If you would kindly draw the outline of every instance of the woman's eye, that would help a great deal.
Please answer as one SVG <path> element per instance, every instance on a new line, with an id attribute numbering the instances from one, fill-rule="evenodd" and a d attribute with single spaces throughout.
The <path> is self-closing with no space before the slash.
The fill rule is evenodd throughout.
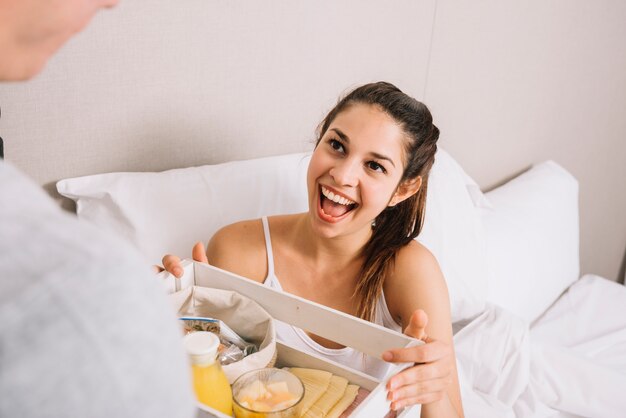
<path id="1" fill-rule="evenodd" d="M 329 140 L 329 145 L 335 150 L 341 152 L 343 152 L 344 147 L 343 146 L 340 142 L 334 139 L 330 139 L 332 140 Z"/>
<path id="2" fill-rule="evenodd" d="M 382 173 L 386 173 L 386 172 L 385 168 L 381 165 L 374 161 L 371 161 L 367 163 L 368 168 L 374 171 L 377 171 Z"/>

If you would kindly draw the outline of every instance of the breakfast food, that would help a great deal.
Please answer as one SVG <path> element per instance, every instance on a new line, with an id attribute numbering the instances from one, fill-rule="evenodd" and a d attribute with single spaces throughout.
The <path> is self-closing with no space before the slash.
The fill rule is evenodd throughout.
<path id="1" fill-rule="evenodd" d="M 202 331 L 211 332 L 220 335 L 220 321 L 216 319 L 212 318 L 200 317 L 182 317 L 178 319 L 180 319 L 183 324 L 183 329 L 185 334 L 196 331 Z"/>
<path id="2" fill-rule="evenodd" d="M 238 397 L 240 405 L 248 409 L 260 412 L 272 412 L 284 410 L 294 405 L 298 400 L 297 396 L 290 392 L 286 381 L 276 381 L 265 384 L 259 380 L 255 380 L 243 388 L 239 393 Z"/>
<path id="3" fill-rule="evenodd" d="M 332 373 L 320 370 L 303 368 L 290 368 L 289 371 L 300 379 L 304 385 L 305 389 L 305 393 L 301 408 L 301 414 L 305 414 L 318 399 L 320 399 L 327 390 L 330 384 Z"/>
<path id="4" fill-rule="evenodd" d="M 369 396 L 370 393 L 371 392 L 359 386 L 354 400 L 338 418 L 348 418 L 355 409 Z M 393 418 L 395 415 L 395 411 L 390 411 L 384 418 Z"/>
<path id="5" fill-rule="evenodd" d="M 330 380 L 328 388 L 322 395 L 303 415 L 305 418 L 325 417 L 327 414 L 343 396 L 348 385 L 348 380 L 339 376 L 333 375 Z"/>
<path id="6" fill-rule="evenodd" d="M 194 391 L 199 402 L 218 410 L 226 414 L 230 415 L 233 409 L 232 402 L 232 392 L 228 381 L 217 359 L 219 342 L 218 336 L 213 333 L 204 331 L 196 331 L 186 335 L 183 340 L 184 347 L 188 354 L 192 368 L 192 379 Z"/>
<path id="7" fill-rule="evenodd" d="M 233 383 L 234 417 L 241 418 L 298 418 L 305 389 L 300 379 L 293 374 L 277 368 L 266 368 L 253 370 L 242 375 Z"/>
<path id="8" fill-rule="evenodd" d="M 339 400 L 330 410 L 326 415 L 326 418 L 339 418 L 343 412 L 345 412 L 352 404 L 356 398 L 359 389 L 359 385 L 348 384 L 343 395 Z"/>
<path id="9" fill-rule="evenodd" d="M 227 365 L 241 360 L 248 355 L 258 351 L 258 347 L 254 344 L 246 341 L 222 321 L 214 318 L 202 317 L 180 317 L 179 319 L 183 325 L 183 333 L 186 334 L 200 331 L 211 332 L 217 335 L 221 341 L 218 350 L 219 355 L 218 358 L 221 365 Z"/>
<path id="10" fill-rule="evenodd" d="M 358 385 L 349 384 L 348 380 L 344 378 L 325 371 L 305 368 L 290 368 L 289 371 L 301 379 L 305 387 L 305 394 L 300 412 L 300 416 L 306 418 L 317 418 L 328 417 L 337 418 L 341 416 L 346 410 L 352 406 L 360 389 Z"/>

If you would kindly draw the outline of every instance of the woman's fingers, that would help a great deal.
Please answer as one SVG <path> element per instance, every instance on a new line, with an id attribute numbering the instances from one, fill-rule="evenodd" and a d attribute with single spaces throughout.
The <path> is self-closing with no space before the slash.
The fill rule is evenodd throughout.
<path id="1" fill-rule="evenodd" d="M 389 391 L 387 397 L 391 401 L 395 404 L 394 410 L 410 405 L 417 403 L 429 403 L 441 398 L 453 381 L 452 374 L 452 369 L 447 365 L 445 361 L 438 361 L 438 362 L 415 366 L 404 371 L 395 376 L 389 381 L 388 386 Z"/>
<path id="2" fill-rule="evenodd" d="M 393 391 L 397 390 L 401 388 L 413 385 L 420 385 L 425 382 L 430 382 L 442 379 L 447 379 L 451 376 L 452 368 L 444 362 L 437 362 L 424 365 L 415 366 L 404 370 L 393 377 L 388 383 L 389 389 Z M 423 387 L 421 391 L 427 391 Z"/>
<path id="3" fill-rule="evenodd" d="M 426 313 L 421 309 L 417 309 L 412 313 L 408 326 L 404 329 L 404 334 L 408 335 L 426 342 L 427 338 L 428 338 L 425 329 L 428 323 L 428 317 Z"/>
<path id="4" fill-rule="evenodd" d="M 451 361 L 452 350 L 450 345 L 427 337 L 427 343 L 419 346 L 390 350 L 384 354 L 383 359 L 388 361 L 399 362 L 412 362 L 416 365 L 406 369 L 390 378 L 387 384 L 388 398 L 392 403 L 392 409 L 399 409 L 417 403 L 429 403 L 440 399 L 453 381 L 454 368 Z"/>
<path id="5" fill-rule="evenodd" d="M 427 363 L 435 361 L 445 357 L 451 354 L 450 346 L 440 341 L 429 339 L 427 343 L 413 347 L 393 349 L 386 351 L 383 355 L 383 360 L 390 362 L 403 363 L 411 362 L 412 363 Z"/>
<path id="6" fill-rule="evenodd" d="M 453 370 L 452 366 L 445 360 L 430 362 L 423 364 L 416 364 L 418 365 L 406 369 L 390 378 L 387 384 L 388 391 L 394 391 L 404 386 L 437 379 L 448 378 L 451 374 Z"/>
<path id="7" fill-rule="evenodd" d="M 181 259 L 177 256 L 168 254 L 163 257 L 162 261 L 164 269 L 165 270 L 173 274 L 175 277 L 180 278 L 183 274 L 183 270 L 181 266 Z"/>
<path id="8" fill-rule="evenodd" d="M 158 265 L 153 265 L 152 268 L 154 272 L 155 273 L 157 274 L 165 270 L 164 269 L 164 268 Z"/>
<path id="9" fill-rule="evenodd" d="M 391 403 L 391 410 L 398 410 L 412 405 L 419 404 L 426 404 L 438 401 L 442 399 L 445 394 L 443 391 L 437 391 L 439 392 L 424 393 L 418 396 L 408 398 L 400 399 Z"/>
<path id="10" fill-rule="evenodd" d="M 183 269 L 181 265 L 181 258 L 175 255 L 167 254 L 162 258 L 163 267 L 156 265 L 152 266 L 156 273 L 158 273 L 165 270 L 173 274 L 175 277 L 180 278 L 184 273 Z M 204 263 L 208 264 L 208 260 L 204 246 L 202 242 L 197 242 L 192 249 L 192 256 L 193 260 Z"/>
<path id="11" fill-rule="evenodd" d="M 445 391 L 452 382 L 452 379 L 448 377 L 441 377 L 443 378 L 427 380 L 407 385 L 388 393 L 387 398 L 391 401 L 400 401 L 404 399 L 408 399 L 418 397 L 430 393 Z"/>
<path id="12" fill-rule="evenodd" d="M 420 381 L 407 385 L 401 387 L 393 391 L 388 392 L 387 400 L 394 401 L 401 401 L 401 400 L 413 398 L 421 396 L 425 394 L 445 391 L 451 383 L 451 377 L 448 376 L 440 378 Z"/>
<path id="13" fill-rule="evenodd" d="M 194 246 L 192 250 L 192 256 L 193 260 L 203 263 L 204 263 L 208 264 L 208 260 L 206 252 L 206 250 L 203 243 L 201 242 L 197 242 Z"/>
<path id="14" fill-rule="evenodd" d="M 452 373 L 453 369 L 449 363 L 445 361 L 437 361 L 432 363 L 418 364 L 412 367 L 406 369 L 396 375 L 391 383 L 391 387 L 396 388 L 417 381 L 424 381 L 446 377 Z"/>

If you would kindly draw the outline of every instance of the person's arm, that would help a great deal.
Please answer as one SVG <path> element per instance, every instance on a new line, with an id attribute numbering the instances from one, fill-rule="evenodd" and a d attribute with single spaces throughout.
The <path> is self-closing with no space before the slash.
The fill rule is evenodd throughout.
<path id="1" fill-rule="evenodd" d="M 417 242 L 413 242 L 400 251 L 396 259 L 394 271 L 384 289 L 390 311 L 402 324 L 405 334 L 423 340 L 425 344 L 411 348 L 390 350 L 384 354 L 383 359 L 394 362 L 412 362 L 417 364 L 401 372 L 390 379 L 388 387 L 392 408 L 397 409 L 416 403 L 422 404 L 422 417 L 464 417 L 453 345 L 450 305 L 446 283 L 436 260 L 428 250 Z"/>
<path id="2" fill-rule="evenodd" d="M 239 222 L 229 225 L 216 232 L 210 240 L 205 251 L 204 244 L 200 242 L 196 243 L 192 250 L 192 259 L 198 262 L 206 263 L 219 268 L 262 283 L 266 276 L 266 270 L 262 266 L 267 266 L 265 246 L 262 229 L 261 220 Z M 155 266 L 156 271 L 165 270 L 180 278 L 183 273 L 180 256 L 168 254 L 162 258 L 163 267 Z"/>
<path id="3" fill-rule="evenodd" d="M 265 246 L 265 242 L 261 220 L 239 222 L 226 226 L 214 234 L 208 244 L 206 252 L 208 263 L 211 265 L 258 282 L 263 282 L 267 274 L 267 258 Z"/>

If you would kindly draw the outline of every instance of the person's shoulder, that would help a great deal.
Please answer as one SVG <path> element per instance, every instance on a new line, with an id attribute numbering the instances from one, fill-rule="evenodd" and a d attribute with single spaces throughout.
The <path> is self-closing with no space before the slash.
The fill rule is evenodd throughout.
<path id="1" fill-rule="evenodd" d="M 44 190 L 31 179 L 7 161 L 0 159 L 0 188 L 2 195 L 0 202 L 0 210 L 3 220 L 11 219 L 13 221 L 30 215 L 31 211 L 39 214 L 59 211 L 60 209 L 50 197 L 46 194 Z"/>
<path id="2" fill-rule="evenodd" d="M 263 281 L 266 275 L 267 263 L 262 219 L 255 219 L 237 222 L 223 227 L 216 232 L 209 241 L 207 252 L 207 256 L 210 264 L 223 269 L 257 281 Z"/>
<path id="3" fill-rule="evenodd" d="M 32 181 L 5 163 L 0 163 L 0 188 L 10 197 L 0 203 L 0 252 L 10 261 L 3 265 L 4 272 L 10 276 L 20 277 L 21 280 L 8 281 L 3 285 L 13 292 L 17 292 L 26 288 L 25 283 L 34 285 L 43 282 L 52 281 L 59 277 L 63 277 L 68 286 L 86 282 L 85 276 L 101 279 L 109 283 L 121 275 L 132 276 L 149 273 L 144 261 L 134 246 L 111 233 L 86 222 L 80 222 L 77 217 L 63 210 Z"/>
<path id="4" fill-rule="evenodd" d="M 440 269 L 439 264 L 436 258 L 429 249 L 419 242 L 413 239 L 411 242 L 400 249 L 396 256 L 396 261 L 394 270 L 396 274 L 418 274 L 414 277 L 422 278 L 433 273 L 440 273 Z"/>
<path id="5" fill-rule="evenodd" d="M 262 219 L 255 219 L 253 220 L 246 220 L 233 223 L 220 228 L 212 237 L 209 244 L 216 250 L 225 249 L 236 249 L 242 251 L 252 248 L 257 248 L 261 245 L 264 245 Z"/>
<path id="6" fill-rule="evenodd" d="M 385 293 L 388 305 L 393 314 L 404 318 L 419 307 L 430 313 L 429 307 L 433 304 L 449 306 L 449 297 L 446 282 L 436 257 L 422 244 L 414 240 L 398 251 L 393 267 L 385 282 Z"/>
<path id="7" fill-rule="evenodd" d="M 135 405 L 147 414 L 191 416 L 193 409 L 185 360 L 180 348 L 180 331 L 174 315 L 161 285 L 150 272 L 148 264 L 131 243 L 89 224 L 62 210 L 27 181 L 21 182 L 19 173 L 11 174 L 0 163 L 0 189 L 5 190 L 3 180 L 13 180 L 11 199 L 0 203 L 0 250 L 3 273 L 12 280 L 1 280 L 0 315 L 3 319 L 0 330 L 6 342 L 0 364 L 0 394 L 9 390 L 13 395 L 5 403 L 5 411 L 21 411 L 21 416 L 35 416 L 37 404 L 45 403 L 51 416 L 61 416 L 68 411 L 68 400 L 78 391 L 94 395 L 99 391 L 109 393 L 120 402 L 99 405 L 103 416 L 136 416 L 134 408 L 130 411 L 128 405 Z M 74 402 L 71 406 L 80 416 L 93 410 L 93 402 Z M 138 362 L 135 347 L 159 347 L 141 355 L 150 361 Z M 137 399 L 136 387 L 163 400 L 155 404 L 154 397 Z M 41 322 L 43 317 L 45 321 L 45 332 L 31 332 L 32 324 Z M 40 386 L 57 385 L 53 394 L 31 389 Z M 103 379 L 103 375 L 125 377 L 127 385 L 119 385 L 117 378 Z M 4 377 L 21 375 L 21 384 L 16 385 Z M 33 359 L 47 359 L 34 373 Z M 151 372 L 155 377 L 146 383 L 144 376 Z M 173 394 L 168 398 L 159 398 L 160 394 Z M 88 352 L 103 354 L 95 357 Z M 74 365 L 68 372 L 67 364 Z"/>

